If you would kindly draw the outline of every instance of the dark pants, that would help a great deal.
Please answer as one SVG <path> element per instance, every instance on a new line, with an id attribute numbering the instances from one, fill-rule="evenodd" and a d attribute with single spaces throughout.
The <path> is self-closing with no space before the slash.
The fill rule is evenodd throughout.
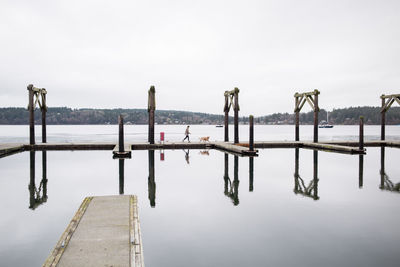
<path id="1" fill-rule="evenodd" d="M 190 142 L 189 135 L 186 135 L 184 139 L 183 140 L 184 142 L 187 138 L 189 143 Z"/>

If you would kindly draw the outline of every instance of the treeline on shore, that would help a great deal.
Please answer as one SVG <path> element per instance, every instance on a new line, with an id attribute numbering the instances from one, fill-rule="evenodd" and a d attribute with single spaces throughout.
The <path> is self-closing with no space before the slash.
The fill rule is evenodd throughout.
<path id="1" fill-rule="evenodd" d="M 47 113 L 46 120 L 48 125 L 61 125 L 92 124 L 118 124 L 118 115 L 123 114 L 125 124 L 147 124 L 148 120 L 148 113 L 146 109 L 75 109 L 64 107 L 49 107 Z M 215 125 L 224 123 L 224 115 L 219 115 L 195 112 L 166 110 L 156 110 L 155 115 L 155 122 L 158 124 L 206 124 Z M 380 107 L 351 107 L 347 108 L 335 109 L 329 113 L 329 123 L 337 125 L 351 125 L 358 124 L 360 116 L 364 116 L 365 124 L 374 125 L 380 124 L 381 118 Z M 0 124 L 5 125 L 21 125 L 29 123 L 29 115 L 26 108 L 0 108 Z M 256 117 L 254 121 L 257 124 L 294 124 L 294 113 L 275 113 L 271 115 Z M 390 125 L 400 125 L 400 107 L 391 107 L 386 115 L 386 123 Z M 313 124 L 314 118 L 314 112 L 300 113 L 300 124 Z M 327 116 L 326 110 L 321 109 L 319 113 L 319 121 L 326 120 Z M 35 110 L 35 123 L 41 124 L 41 114 L 40 110 Z M 248 117 L 240 117 L 239 123 L 248 123 Z M 230 124 L 234 121 L 230 116 Z"/>

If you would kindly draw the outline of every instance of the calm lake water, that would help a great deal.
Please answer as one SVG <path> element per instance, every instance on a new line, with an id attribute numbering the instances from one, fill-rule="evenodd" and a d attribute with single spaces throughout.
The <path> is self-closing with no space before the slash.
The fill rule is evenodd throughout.
<path id="1" fill-rule="evenodd" d="M 41 266 L 51 251 L 85 197 L 97 195 L 136 194 L 138 201 L 146 266 L 398 266 L 400 261 L 400 200 L 400 164 L 400 150 L 392 148 L 367 148 L 367 156 L 339 154 L 302 149 L 260 149 L 260 156 L 253 159 L 236 157 L 214 150 L 196 150 L 134 151 L 130 160 L 113 160 L 111 151 L 72 151 L 24 152 L 0 159 L 0 213 L 0 266 Z M 48 126 L 48 142 L 91 142 L 100 141 L 117 142 L 117 125 L 107 126 Z M 294 140 L 294 126 L 255 126 L 255 140 Z M 358 126 L 336 126 L 332 129 L 320 129 L 320 140 L 358 140 Z M 0 142 L 28 142 L 28 126 L 0 126 Z M 191 139 L 196 142 L 200 136 L 210 136 L 212 140 L 223 140 L 223 128 L 193 125 Z M 126 141 L 138 142 L 147 140 L 146 126 L 126 126 Z M 156 126 L 156 132 L 165 131 L 167 141 L 180 141 L 186 126 Z M 366 139 L 379 140 L 380 126 L 365 126 Z M 387 126 L 387 139 L 400 139 L 400 126 Z M 312 140 L 312 126 L 301 126 L 301 139 Z M 248 126 L 240 126 L 240 134 L 242 141 L 248 137 Z M 31 161 L 36 171 L 31 173 Z M 36 132 L 40 141 L 40 127 Z M 154 164 L 154 176 L 151 170 Z"/>

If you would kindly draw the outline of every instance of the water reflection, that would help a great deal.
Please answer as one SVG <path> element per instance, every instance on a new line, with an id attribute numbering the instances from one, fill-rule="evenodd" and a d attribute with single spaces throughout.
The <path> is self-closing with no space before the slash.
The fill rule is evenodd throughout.
<path id="1" fill-rule="evenodd" d="M 47 193 L 47 152 L 42 150 L 42 178 L 38 188 L 36 187 L 35 178 L 35 163 L 36 152 L 32 150 L 30 152 L 30 182 L 28 187 L 30 196 L 29 199 L 29 208 L 34 210 L 40 205 L 46 202 L 48 198 Z"/>
<path id="2" fill-rule="evenodd" d="M 359 155 L 359 188 L 362 188 L 363 186 L 363 171 L 364 159 L 364 155 Z"/>
<path id="3" fill-rule="evenodd" d="M 254 186 L 254 159 L 253 157 L 249 157 L 249 192 L 253 192 Z"/>
<path id="4" fill-rule="evenodd" d="M 124 194 L 124 165 L 125 159 L 119 159 L 119 194 L 122 195 Z"/>
<path id="5" fill-rule="evenodd" d="M 185 153 L 185 159 L 188 165 L 189 163 L 190 165 L 189 158 L 189 154 L 190 150 L 188 148 L 187 152 L 184 148 L 183 150 Z"/>
<path id="6" fill-rule="evenodd" d="M 225 153 L 224 168 L 224 194 L 231 199 L 234 205 L 237 206 L 239 203 L 239 180 L 238 176 L 239 166 L 239 160 L 238 156 L 234 156 L 234 178 L 233 183 L 229 177 L 229 157 L 227 153 Z"/>
<path id="7" fill-rule="evenodd" d="M 382 190 L 385 190 L 395 192 L 400 192 L 400 183 L 396 183 L 396 184 L 392 182 L 387 174 L 386 175 L 385 168 L 385 147 L 381 147 L 381 167 L 380 172 L 381 180 L 379 188 Z"/>
<path id="8" fill-rule="evenodd" d="M 148 159 L 149 165 L 148 163 L 149 168 L 148 185 L 148 197 L 150 201 L 150 206 L 155 208 L 156 204 L 155 200 L 156 196 L 156 190 L 155 175 L 154 156 L 154 150 L 149 150 L 148 153 Z"/>
<path id="9" fill-rule="evenodd" d="M 313 198 L 311 199 L 317 200 L 319 199 L 318 192 L 318 180 L 319 182 L 318 175 L 318 151 L 314 150 L 313 153 L 313 178 L 309 183 L 306 187 L 306 185 L 304 181 L 301 177 L 299 173 L 299 148 L 295 148 L 295 169 L 294 178 L 295 185 L 293 190 L 295 194 L 299 194 L 303 196 Z"/>

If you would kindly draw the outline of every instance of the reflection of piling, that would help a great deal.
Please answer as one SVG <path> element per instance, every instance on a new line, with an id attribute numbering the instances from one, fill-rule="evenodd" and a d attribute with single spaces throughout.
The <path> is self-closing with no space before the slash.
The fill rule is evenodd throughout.
<path id="1" fill-rule="evenodd" d="M 29 116 L 30 134 L 30 145 L 34 145 L 35 144 L 35 140 L 34 121 L 34 96 L 33 85 L 31 84 L 29 85 L 28 85 L 27 89 L 29 92 L 29 107 L 28 105 L 29 112 Z"/>
<path id="2" fill-rule="evenodd" d="M 153 86 L 151 86 L 148 92 L 148 112 L 149 117 L 148 124 L 149 122 L 148 137 L 148 141 L 150 144 L 154 144 L 154 137 L 155 113 L 155 87 Z"/>
<path id="3" fill-rule="evenodd" d="M 359 188 L 362 188 L 363 186 L 363 167 L 364 159 L 364 155 L 359 155 Z"/>
<path id="4" fill-rule="evenodd" d="M 254 151 L 254 119 L 253 115 L 250 115 L 249 120 L 249 149 L 250 151 Z"/>
<path id="5" fill-rule="evenodd" d="M 362 116 L 360 116 L 359 127 L 359 149 L 362 150 L 364 149 L 364 117 Z"/>
<path id="6" fill-rule="evenodd" d="M 254 159 L 253 157 L 249 157 L 249 191 L 252 192 L 253 192 L 254 187 L 253 183 L 254 179 Z"/>
<path id="7" fill-rule="evenodd" d="M 234 90 L 234 142 L 235 144 L 239 143 L 239 100 L 238 93 L 239 95 L 239 90 L 240 89 L 236 88 Z"/>
<path id="8" fill-rule="evenodd" d="M 121 114 L 118 119 L 119 125 L 119 147 L 118 151 L 120 152 L 124 152 L 124 132 L 123 117 Z"/>
<path id="9" fill-rule="evenodd" d="M 150 201 L 150 206 L 155 208 L 156 204 L 155 200 L 156 196 L 156 188 L 155 177 L 154 154 L 154 150 L 148 150 L 148 157 L 149 167 L 148 186 L 148 197 Z"/>
<path id="10" fill-rule="evenodd" d="M 48 197 L 47 194 L 47 180 L 47 151 L 43 150 L 42 153 L 42 179 L 43 193 L 42 197 L 44 202 L 46 202 Z"/>
<path id="11" fill-rule="evenodd" d="M 239 160 L 238 156 L 234 156 L 234 173 L 233 190 L 233 201 L 235 206 L 239 204 L 239 198 L 238 194 L 239 180 L 238 174 L 239 168 Z"/>
<path id="12" fill-rule="evenodd" d="M 383 145 L 381 148 L 381 167 L 380 172 L 381 180 L 380 189 L 384 189 L 385 172 L 385 148 Z"/>
<path id="13" fill-rule="evenodd" d="M 294 188 L 295 193 L 299 191 L 299 180 L 298 182 L 299 174 L 299 148 L 295 148 L 295 171 L 294 175 L 295 181 L 295 190 Z"/>
<path id="14" fill-rule="evenodd" d="M 122 195 L 124 194 L 124 164 L 125 160 L 123 159 L 119 159 L 119 194 Z"/>
<path id="15" fill-rule="evenodd" d="M 29 185 L 30 199 L 30 203 L 29 207 L 30 209 L 34 209 L 35 207 L 35 152 L 36 151 L 32 150 L 30 152 L 30 181 Z"/>
<path id="16" fill-rule="evenodd" d="M 314 200 L 318 200 L 319 199 L 318 194 L 318 151 L 314 150 L 313 153 L 313 179 L 314 185 L 313 183 L 314 194 L 313 196 Z"/>
<path id="17" fill-rule="evenodd" d="M 229 155 L 226 153 L 224 153 L 224 186 L 224 193 L 225 195 L 229 195 L 229 187 L 228 189 L 229 183 Z"/>

